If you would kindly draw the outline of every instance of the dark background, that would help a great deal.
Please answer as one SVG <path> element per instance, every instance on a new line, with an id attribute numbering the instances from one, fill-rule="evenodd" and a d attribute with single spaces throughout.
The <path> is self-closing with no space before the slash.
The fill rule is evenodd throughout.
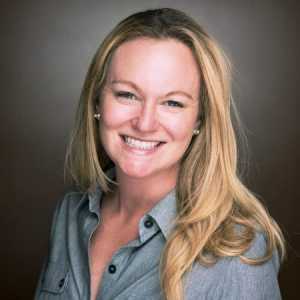
<path id="1" fill-rule="evenodd" d="M 90 1 L 76 0 L 70 1 L 48 0 L 2 1 L 0 3 L 0 85 L 1 105 L 0 113 L 1 219 L 1 299 L 31 299 L 33 294 L 48 244 L 51 222 L 56 203 L 66 188 L 63 183 L 63 163 L 67 141 L 83 81 L 93 54 L 102 39 L 121 19 L 134 12 L 148 8 L 167 6 L 177 8 L 188 13 L 203 24 L 231 52 L 237 71 L 234 92 L 242 118 L 247 129 L 248 140 L 252 155 L 252 168 L 248 183 L 253 191 L 260 196 L 285 233 L 288 243 L 288 260 L 282 268 L 279 278 L 283 299 L 299 299 L 300 269 L 300 237 L 299 192 L 300 142 L 299 137 L 300 125 L 299 114 L 300 110 L 299 11 L 295 1 L 257 0 L 208 1 L 203 0 L 159 1 Z"/>

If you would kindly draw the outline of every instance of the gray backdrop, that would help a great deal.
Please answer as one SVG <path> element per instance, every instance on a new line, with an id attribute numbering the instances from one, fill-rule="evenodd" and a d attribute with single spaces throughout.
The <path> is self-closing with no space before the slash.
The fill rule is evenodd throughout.
<path id="1" fill-rule="evenodd" d="M 298 255 L 300 250 L 299 197 L 299 155 L 300 151 L 299 132 L 299 98 L 300 94 L 299 71 L 299 11 L 293 1 L 259 0 L 228 0 L 136 1 L 102 1 L 98 0 L 48 1 L 2 1 L 0 2 L 1 62 L 0 76 L 1 102 L 0 116 L 1 154 L 1 229 L 2 233 L 1 256 L 1 299 L 31 299 L 48 244 L 50 225 L 55 205 L 65 189 L 62 176 L 65 148 L 83 81 L 90 61 L 99 43 L 121 18 L 139 10 L 154 7 L 170 6 L 187 12 L 203 24 L 232 53 L 233 61 L 238 71 L 234 91 L 243 120 L 248 130 L 248 137 L 253 160 L 252 173 L 248 180 L 251 189 L 262 197 L 272 215 L 283 229 L 290 245 L 288 262 L 284 265 L 280 275 L 281 288 L 284 299 L 299 299 L 299 288 L 300 264 Z"/>

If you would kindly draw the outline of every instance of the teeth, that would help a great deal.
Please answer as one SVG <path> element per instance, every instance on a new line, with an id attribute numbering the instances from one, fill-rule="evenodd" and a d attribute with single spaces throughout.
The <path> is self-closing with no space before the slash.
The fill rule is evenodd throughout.
<path id="1" fill-rule="evenodd" d="M 148 142 L 137 140 L 134 139 L 126 136 L 124 136 L 124 141 L 125 139 L 126 144 L 132 147 L 139 149 L 152 149 L 156 147 L 161 143 L 159 142 Z"/>

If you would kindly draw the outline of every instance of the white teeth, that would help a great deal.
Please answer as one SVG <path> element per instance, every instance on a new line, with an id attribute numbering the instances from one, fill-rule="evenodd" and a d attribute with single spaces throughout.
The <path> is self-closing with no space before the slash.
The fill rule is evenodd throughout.
<path id="1" fill-rule="evenodd" d="M 126 136 L 124 136 L 124 137 L 126 144 L 132 147 L 139 149 L 152 149 L 156 147 L 161 143 L 159 142 L 148 142 L 137 140 L 134 139 Z"/>

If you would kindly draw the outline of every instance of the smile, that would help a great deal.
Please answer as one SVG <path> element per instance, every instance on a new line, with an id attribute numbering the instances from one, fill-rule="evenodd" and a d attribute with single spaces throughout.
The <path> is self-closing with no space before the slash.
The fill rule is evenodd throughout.
<path id="1" fill-rule="evenodd" d="M 127 136 L 123 136 L 125 142 L 128 146 L 139 149 L 152 149 L 159 146 L 161 143 L 156 141 L 154 142 L 149 142 L 137 140 Z"/>

